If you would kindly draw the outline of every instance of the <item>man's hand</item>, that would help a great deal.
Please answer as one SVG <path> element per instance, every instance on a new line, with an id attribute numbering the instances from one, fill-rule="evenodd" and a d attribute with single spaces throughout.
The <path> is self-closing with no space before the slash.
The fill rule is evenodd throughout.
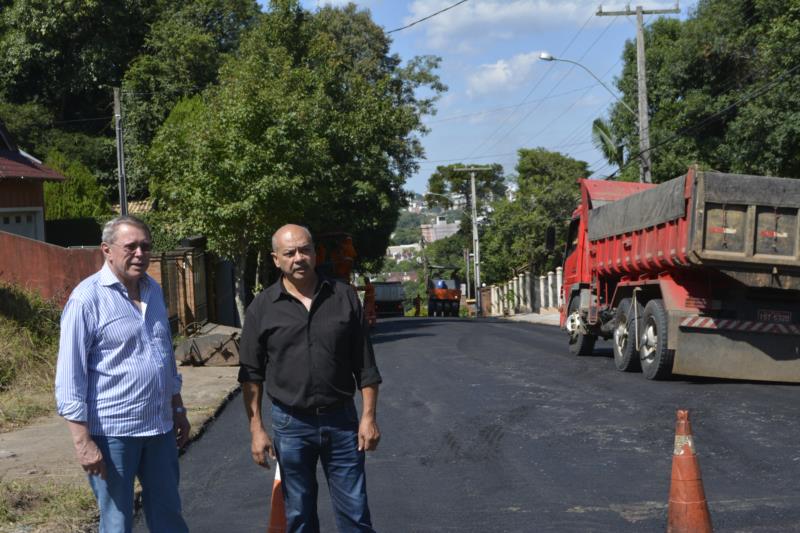
<path id="1" fill-rule="evenodd" d="M 181 412 L 173 412 L 173 427 L 176 438 L 177 448 L 183 448 L 188 443 L 191 427 L 185 411 Z"/>
<path id="2" fill-rule="evenodd" d="M 90 436 L 86 422 L 66 420 L 76 452 L 79 463 L 86 472 L 90 475 L 97 475 L 106 480 L 106 467 L 102 453 Z"/>
<path id="3" fill-rule="evenodd" d="M 366 416 L 362 416 L 359 426 L 358 439 L 358 451 L 374 451 L 377 447 L 381 436 L 379 428 L 374 417 Z"/>
<path id="4" fill-rule="evenodd" d="M 74 442 L 75 448 L 79 463 L 87 474 L 92 475 L 97 475 L 104 480 L 106 479 L 106 466 L 101 452 L 94 441 L 90 438 L 86 438 Z"/>
<path id="5" fill-rule="evenodd" d="M 276 458 L 272 442 L 270 438 L 264 429 L 260 428 L 251 430 L 251 453 L 254 460 L 257 464 L 269 470 L 270 465 L 267 459 L 267 455 L 270 459 L 275 460 Z"/>

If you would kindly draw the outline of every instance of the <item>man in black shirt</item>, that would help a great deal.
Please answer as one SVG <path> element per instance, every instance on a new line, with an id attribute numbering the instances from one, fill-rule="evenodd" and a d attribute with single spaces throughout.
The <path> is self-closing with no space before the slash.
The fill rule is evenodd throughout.
<path id="1" fill-rule="evenodd" d="M 381 436 L 376 419 L 378 387 L 381 380 L 361 306 L 353 289 L 344 283 L 318 275 L 315 270 L 315 253 L 311 236 L 306 228 L 290 224 L 280 228 L 272 237 L 273 260 L 282 273 L 280 279 L 257 296 L 247 310 L 240 343 L 240 380 L 251 433 L 251 453 L 256 463 L 268 469 L 267 454 L 280 463 L 288 531 L 318 531 L 316 466 L 321 461 L 327 478 L 339 531 L 373 531 L 367 502 L 363 452 L 376 449 Z M 264 380 L 272 405 L 273 444 L 262 423 L 261 408 Z M 353 399 L 356 386 L 362 391 L 363 408 L 359 422 Z"/>

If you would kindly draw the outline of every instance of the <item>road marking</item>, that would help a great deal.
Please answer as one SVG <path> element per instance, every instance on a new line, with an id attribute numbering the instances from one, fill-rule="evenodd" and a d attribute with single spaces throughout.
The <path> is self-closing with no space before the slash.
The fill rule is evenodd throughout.
<path id="1" fill-rule="evenodd" d="M 566 512 L 580 514 L 601 512 L 606 513 L 615 513 L 628 522 L 634 524 L 642 521 L 663 518 L 668 506 L 667 502 L 646 501 L 630 504 L 612 504 L 606 507 L 577 506 L 569 508 Z M 753 511 L 761 508 L 784 509 L 794 509 L 797 505 L 797 497 L 771 497 L 767 498 L 732 499 L 728 500 L 708 500 L 709 507 L 712 514 L 726 512 L 732 512 Z"/>

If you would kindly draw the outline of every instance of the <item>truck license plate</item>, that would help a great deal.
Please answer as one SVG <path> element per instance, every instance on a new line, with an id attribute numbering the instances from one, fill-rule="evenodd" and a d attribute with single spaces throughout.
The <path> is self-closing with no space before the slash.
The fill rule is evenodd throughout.
<path id="1" fill-rule="evenodd" d="M 788 323 L 792 321 L 792 315 L 791 311 L 774 310 L 762 309 L 758 309 L 758 320 L 762 322 L 771 322 Z"/>

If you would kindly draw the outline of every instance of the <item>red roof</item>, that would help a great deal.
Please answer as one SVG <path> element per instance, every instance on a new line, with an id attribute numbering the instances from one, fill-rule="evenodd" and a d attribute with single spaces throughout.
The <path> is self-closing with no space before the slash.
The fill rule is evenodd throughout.
<path id="1" fill-rule="evenodd" d="M 0 178 L 13 178 L 36 179 L 50 181 L 64 181 L 66 177 L 25 155 L 18 151 L 4 150 L 0 150 Z"/>
<path id="2" fill-rule="evenodd" d="M 641 191 L 655 187 L 657 185 L 643 183 L 600 180 L 583 180 L 583 183 L 586 188 L 590 198 L 593 202 L 596 200 L 607 202 L 615 201 L 626 197 Z"/>

